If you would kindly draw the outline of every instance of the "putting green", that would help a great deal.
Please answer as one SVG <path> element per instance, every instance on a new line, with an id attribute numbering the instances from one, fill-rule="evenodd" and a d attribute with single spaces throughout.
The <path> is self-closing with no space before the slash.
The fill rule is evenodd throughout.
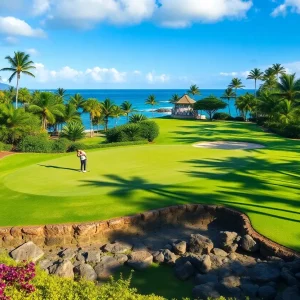
<path id="1" fill-rule="evenodd" d="M 147 210 L 176 204 L 197 203 L 218 204 L 230 206 L 247 213 L 253 225 L 259 232 L 280 243 L 300 251 L 300 222 L 299 171 L 300 167 L 299 142 L 284 139 L 264 132 L 252 124 L 221 122 L 207 122 L 159 119 L 161 133 L 155 144 L 88 151 L 88 168 L 90 172 L 84 173 L 78 172 L 79 162 L 75 154 L 21 154 L 4 158 L 0 162 L 0 225 L 27 225 L 100 220 L 125 215 L 129 215 Z M 223 140 L 249 142 L 262 144 L 267 148 L 251 150 L 232 150 L 195 148 L 191 144 L 203 141 L 221 141 Z"/>

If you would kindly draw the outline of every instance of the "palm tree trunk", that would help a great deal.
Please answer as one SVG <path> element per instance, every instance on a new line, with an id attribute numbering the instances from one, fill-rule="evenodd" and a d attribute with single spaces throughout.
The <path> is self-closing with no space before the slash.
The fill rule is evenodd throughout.
<path id="1" fill-rule="evenodd" d="M 230 99 L 228 97 L 227 101 L 228 99 L 228 103 L 229 115 L 231 115 L 230 108 Z"/>
<path id="2" fill-rule="evenodd" d="M 92 117 L 90 114 L 90 137 L 94 136 L 93 135 L 92 133 L 93 131 L 93 125 L 92 121 Z"/>
<path id="3" fill-rule="evenodd" d="M 17 75 L 17 79 L 16 94 L 16 110 L 18 107 L 18 98 L 19 88 L 19 84 L 20 74 Z"/>
<path id="4" fill-rule="evenodd" d="M 257 103 L 258 105 L 257 96 L 257 82 L 255 78 L 255 93 L 256 107 L 256 121 L 257 123 L 258 115 L 258 106 Z"/>

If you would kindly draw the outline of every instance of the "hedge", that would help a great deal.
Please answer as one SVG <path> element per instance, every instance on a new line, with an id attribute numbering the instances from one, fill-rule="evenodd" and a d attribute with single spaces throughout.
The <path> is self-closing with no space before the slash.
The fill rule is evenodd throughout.
<path id="1" fill-rule="evenodd" d="M 12 145 L 6 144 L 2 142 L 0 142 L 0 151 L 10 151 L 12 149 Z"/>

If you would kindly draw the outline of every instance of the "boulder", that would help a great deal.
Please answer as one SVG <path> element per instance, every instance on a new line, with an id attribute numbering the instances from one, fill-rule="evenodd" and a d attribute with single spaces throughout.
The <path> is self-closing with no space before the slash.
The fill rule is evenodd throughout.
<path id="1" fill-rule="evenodd" d="M 124 254 L 117 254 L 113 257 L 115 257 L 117 261 L 121 264 L 123 264 L 128 261 L 128 256 Z"/>
<path id="2" fill-rule="evenodd" d="M 294 261 L 286 263 L 285 266 L 286 267 L 292 272 L 295 274 L 300 272 L 300 258 L 296 258 Z"/>
<path id="3" fill-rule="evenodd" d="M 202 273 L 206 273 L 210 271 L 212 265 L 211 260 L 209 255 L 190 255 L 188 258 L 188 259 L 198 271 Z"/>
<path id="4" fill-rule="evenodd" d="M 162 251 L 162 253 L 164 256 L 164 262 L 168 264 L 174 264 L 177 258 L 175 254 L 169 250 L 167 249 L 166 249 Z"/>
<path id="5" fill-rule="evenodd" d="M 299 281 L 300 279 L 300 272 L 298 273 L 296 273 L 295 276 Z"/>
<path id="6" fill-rule="evenodd" d="M 106 256 L 102 256 L 99 263 L 98 262 L 94 269 L 97 275 L 97 278 L 100 280 L 104 280 L 108 278 L 113 275 L 114 272 L 118 270 L 122 265 L 115 257 L 104 255 Z"/>
<path id="7" fill-rule="evenodd" d="M 193 298 L 196 299 L 208 299 L 208 298 L 212 299 L 216 299 L 220 297 L 220 295 L 216 289 L 214 284 L 208 283 L 207 284 L 203 284 L 195 286 L 192 291 Z"/>
<path id="8" fill-rule="evenodd" d="M 37 246 L 33 243 L 34 242 L 29 241 L 11 251 L 10 254 L 13 259 L 18 262 L 25 261 L 31 261 L 35 262 L 44 256 L 44 252 Z"/>
<path id="9" fill-rule="evenodd" d="M 240 239 L 240 238 L 236 232 L 222 231 L 220 233 L 221 248 L 226 251 L 230 253 L 236 251 L 238 247 L 238 243 Z"/>
<path id="10" fill-rule="evenodd" d="M 228 255 L 228 253 L 223 250 L 218 248 L 214 248 L 212 251 L 212 253 L 216 255 L 217 256 L 223 257 L 227 257 Z"/>
<path id="11" fill-rule="evenodd" d="M 264 285 L 266 286 L 261 286 L 258 290 L 258 295 L 260 299 L 266 300 L 270 300 L 274 299 L 276 295 L 276 291 L 273 287 L 269 285 Z"/>
<path id="12" fill-rule="evenodd" d="M 116 243 L 111 244 L 107 244 L 103 247 L 103 251 L 105 252 L 109 252 L 115 254 L 120 254 L 125 253 L 131 250 L 132 248 L 132 246 L 128 244 L 116 242 Z"/>
<path id="13" fill-rule="evenodd" d="M 163 263 L 164 261 L 164 256 L 162 252 L 158 251 L 157 251 L 153 253 L 153 258 L 154 262 L 159 263 Z"/>
<path id="14" fill-rule="evenodd" d="M 213 248 L 214 246 L 212 241 L 208 238 L 200 234 L 192 234 L 190 237 L 189 248 L 190 252 L 197 254 L 209 254 Z"/>
<path id="15" fill-rule="evenodd" d="M 87 252 L 85 252 L 81 250 L 79 251 L 78 251 L 75 257 L 77 261 L 81 262 L 85 262 L 87 256 Z"/>
<path id="16" fill-rule="evenodd" d="M 66 278 L 70 278 L 72 279 L 74 278 L 73 265 L 69 260 L 65 261 L 61 262 L 63 263 L 59 263 L 55 271 L 54 270 L 54 274 L 60 277 Z"/>
<path id="17" fill-rule="evenodd" d="M 197 274 L 197 276 L 195 278 L 195 282 L 197 285 L 209 283 L 217 284 L 218 282 L 218 276 L 211 274 Z"/>
<path id="18" fill-rule="evenodd" d="M 80 277 L 84 278 L 86 280 L 91 281 L 95 281 L 97 279 L 97 275 L 93 267 L 88 264 L 81 264 L 75 268 L 76 273 L 78 273 Z"/>
<path id="19" fill-rule="evenodd" d="M 241 240 L 241 248 L 246 251 L 251 252 L 255 252 L 259 250 L 259 244 L 249 235 L 245 235 Z"/>
<path id="20" fill-rule="evenodd" d="M 181 280 L 186 280 L 190 278 L 194 274 L 195 270 L 192 264 L 188 261 L 183 264 L 175 268 L 175 273 L 176 277 L 180 279 Z"/>
<path id="21" fill-rule="evenodd" d="M 180 241 L 173 243 L 173 249 L 174 253 L 178 255 L 182 255 L 186 253 L 187 245 L 188 244 L 184 241 Z"/>
<path id="22" fill-rule="evenodd" d="M 289 286 L 293 286 L 298 284 L 298 280 L 294 277 L 292 272 L 288 271 L 286 268 L 282 268 L 281 275 L 281 277 L 285 283 Z"/>
<path id="23" fill-rule="evenodd" d="M 47 272 L 48 272 L 48 268 L 55 263 L 52 260 L 48 259 L 44 259 L 39 262 L 39 267 L 43 270 Z"/>
<path id="24" fill-rule="evenodd" d="M 230 260 L 236 260 L 237 258 L 236 254 L 232 252 L 232 253 L 229 254 L 228 257 Z"/>
<path id="25" fill-rule="evenodd" d="M 75 251 L 72 249 L 68 248 L 64 250 L 59 253 L 58 256 L 62 257 L 61 258 L 65 260 L 69 260 L 73 259 L 76 255 Z"/>
<path id="26" fill-rule="evenodd" d="M 289 287 L 284 290 L 281 296 L 282 300 L 300 300 L 300 289 L 296 286 L 292 286 L 294 287 Z"/>
<path id="27" fill-rule="evenodd" d="M 132 252 L 129 256 L 129 258 L 127 262 L 129 266 L 137 270 L 141 270 L 146 268 L 150 266 L 153 262 L 153 257 L 150 252 L 144 251 L 135 251 L 137 252 Z"/>
<path id="28" fill-rule="evenodd" d="M 88 263 L 96 263 L 100 262 L 100 260 L 101 252 L 98 250 L 90 250 L 85 253 L 85 261 Z"/>
<path id="29" fill-rule="evenodd" d="M 226 286 L 224 287 L 230 288 L 239 287 L 241 285 L 240 278 L 236 276 L 227 276 L 225 277 L 220 281 L 221 285 Z"/>
<path id="30" fill-rule="evenodd" d="M 237 261 L 235 261 L 230 264 L 230 269 L 232 273 L 233 274 L 237 276 L 241 276 L 239 277 L 246 275 L 246 274 L 248 271 L 246 267 L 239 262 Z"/>
<path id="31" fill-rule="evenodd" d="M 247 283 L 243 284 L 240 287 L 243 292 L 243 294 L 247 297 L 256 297 L 258 292 L 259 286 L 259 285 Z"/>
<path id="32" fill-rule="evenodd" d="M 256 265 L 249 271 L 251 279 L 256 282 L 264 283 L 266 282 L 277 281 L 280 277 L 280 270 L 274 265 L 269 264 L 265 263 L 261 263 Z"/>

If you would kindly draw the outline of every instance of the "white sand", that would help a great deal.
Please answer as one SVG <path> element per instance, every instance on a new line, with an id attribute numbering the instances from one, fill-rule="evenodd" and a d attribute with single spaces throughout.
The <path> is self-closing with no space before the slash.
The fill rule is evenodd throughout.
<path id="1" fill-rule="evenodd" d="M 237 149 L 259 149 L 264 148 L 266 147 L 260 144 L 250 143 L 244 142 L 224 141 L 216 141 L 214 142 L 200 142 L 192 145 L 195 147 L 200 148 L 223 149 L 233 150 Z"/>

